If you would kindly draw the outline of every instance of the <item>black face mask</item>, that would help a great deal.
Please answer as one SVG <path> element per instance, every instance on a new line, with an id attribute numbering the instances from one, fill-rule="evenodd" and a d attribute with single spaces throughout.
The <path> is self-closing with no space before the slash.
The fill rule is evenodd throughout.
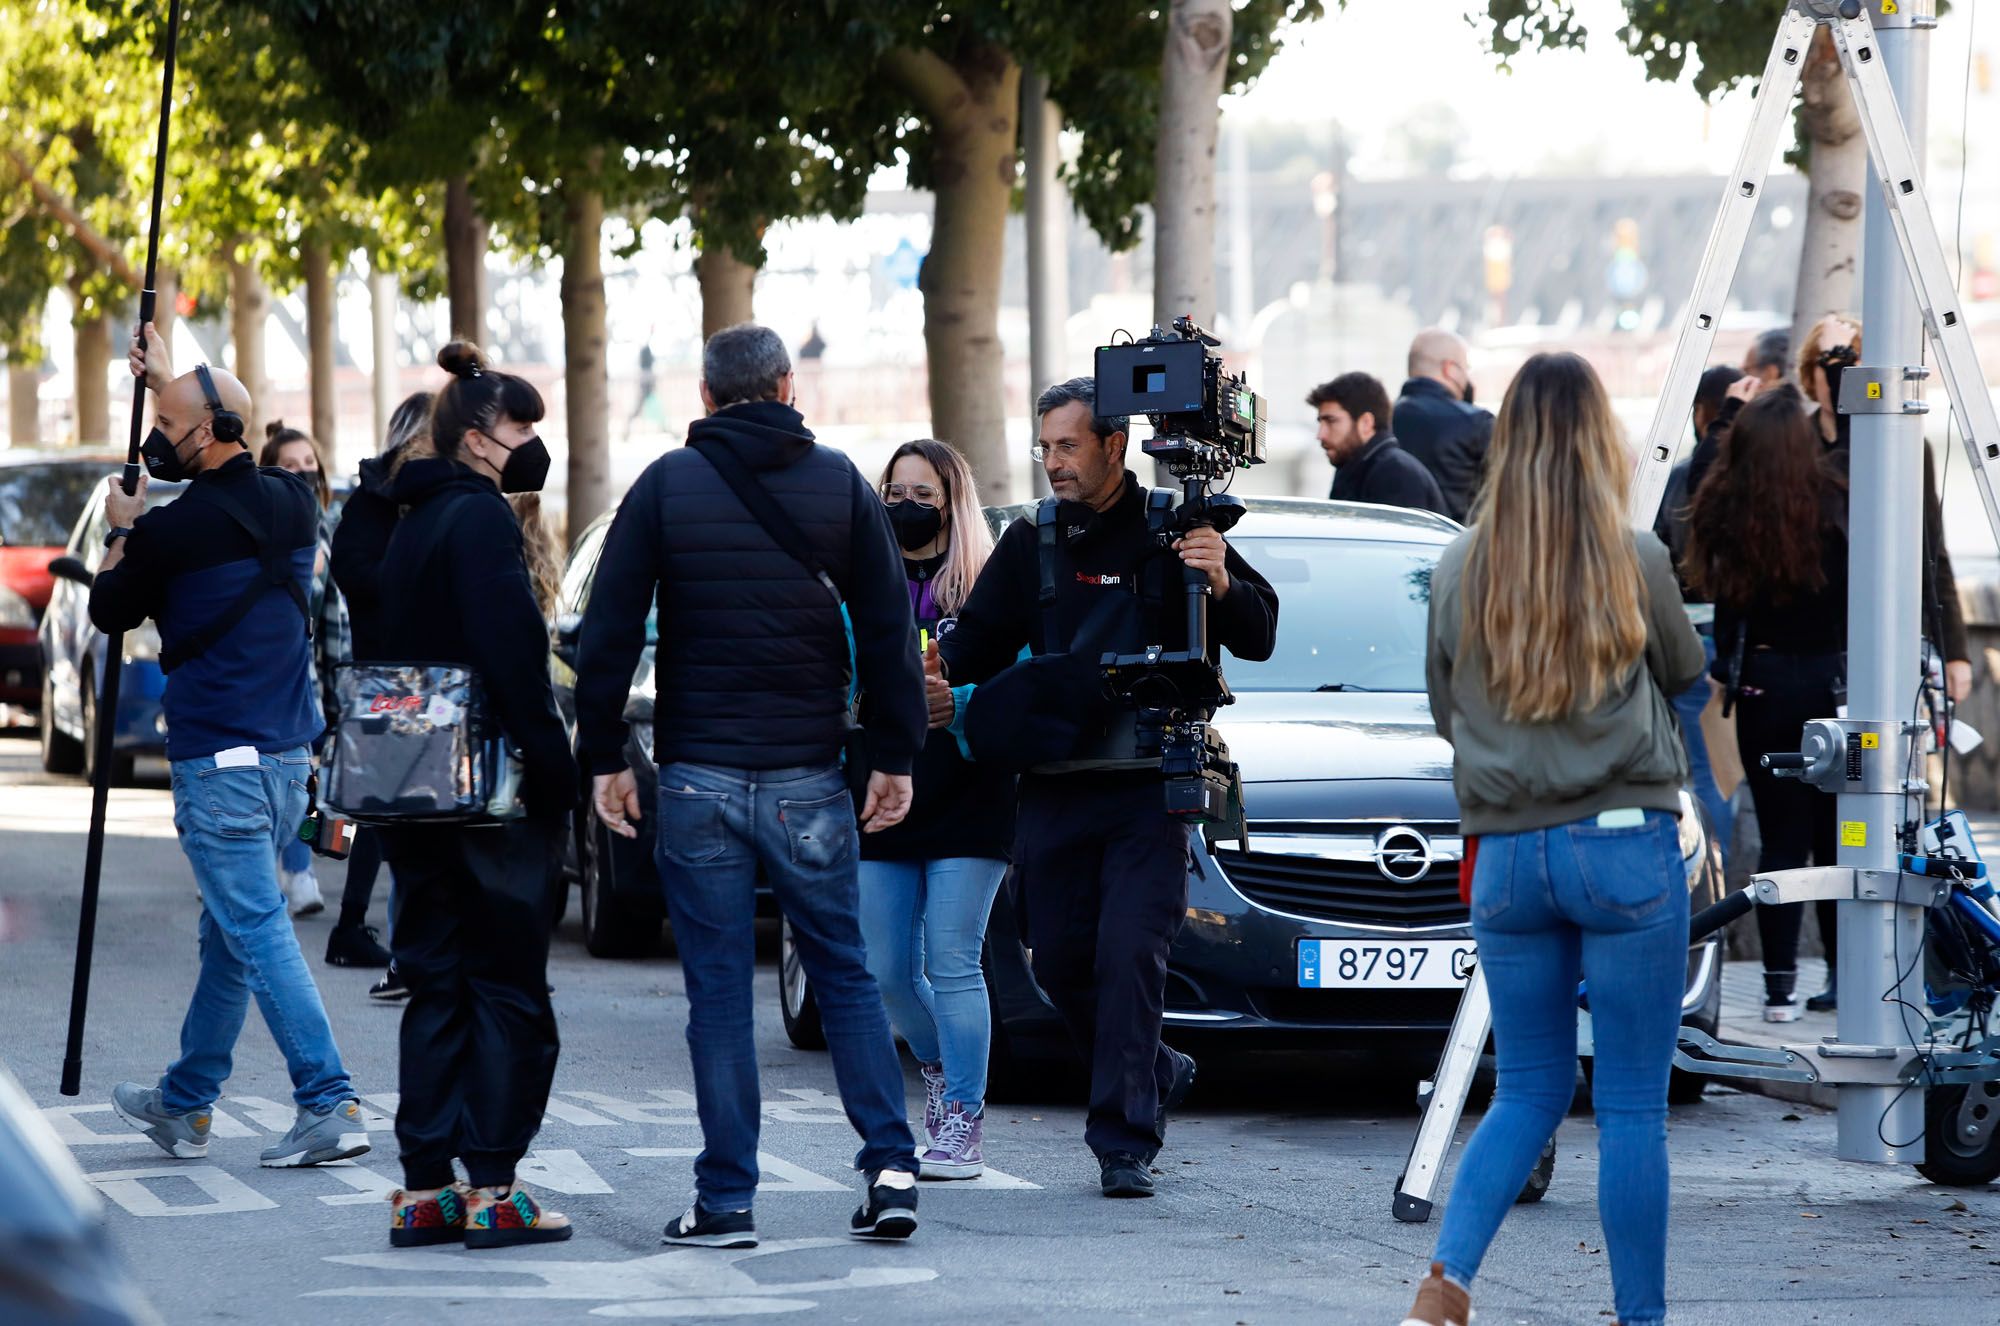
<path id="1" fill-rule="evenodd" d="M 906 551 L 915 551 L 928 546 L 937 540 L 942 530 L 943 516 L 938 508 L 924 505 L 911 500 L 887 504 L 888 514 L 900 545 Z"/>
<path id="2" fill-rule="evenodd" d="M 499 481 L 500 492 L 508 494 L 540 492 L 543 488 L 552 463 L 551 456 L 539 435 L 532 436 L 525 442 L 510 449 L 489 434 L 485 434 L 489 439 L 509 452 L 508 458 L 501 469 Z"/>
<path id="3" fill-rule="evenodd" d="M 179 442 L 171 441 L 157 426 L 152 429 L 141 447 L 141 453 L 151 478 L 163 482 L 181 482 L 190 477 L 190 470 L 180 454 L 180 447 L 201 428 L 199 424 L 187 432 Z"/>

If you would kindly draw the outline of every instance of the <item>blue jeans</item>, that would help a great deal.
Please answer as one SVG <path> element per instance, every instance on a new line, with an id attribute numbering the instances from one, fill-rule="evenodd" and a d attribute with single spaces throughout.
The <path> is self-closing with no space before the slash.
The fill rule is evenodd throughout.
<path id="1" fill-rule="evenodd" d="M 1610 1258 L 1618 1320 L 1626 1326 L 1652 1326 L 1664 1321 L 1668 1202 L 1667 1089 L 1680 1018 L 1688 940 L 1689 904 L 1673 815 L 1649 810 L 1642 826 L 1609 829 L 1584 821 L 1526 833 L 1482 836 L 1472 890 L 1472 923 L 1491 1000 L 1497 1067 L 1497 1095 L 1465 1151 L 1440 1231 L 1436 1256 L 1451 1277 L 1469 1286 L 1488 1246 L 1570 1103 L 1576 1074 L 1577 980 L 1587 979 L 1595 1034 L 1593 1098 L 1599 1133 L 1599 1210 Z"/>
<path id="2" fill-rule="evenodd" d="M 675 762 L 660 769 L 657 857 L 689 1000 L 687 1034 L 704 1146 L 694 1165 L 698 1198 L 706 1210 L 750 1209 L 759 1177 L 757 1159 L 760 1107 L 753 1011 L 755 885 L 761 866 L 788 921 L 813 990 L 847 1117 L 864 1142 L 854 1165 L 865 1173 L 917 1169 L 914 1138 L 908 1126 L 901 1069 L 880 994 L 865 965 L 857 898 L 858 825 L 839 766 L 754 772 Z"/>
<path id="3" fill-rule="evenodd" d="M 311 846 L 298 838 L 297 826 L 293 826 L 293 830 L 281 846 L 279 856 L 280 869 L 288 873 L 294 873 L 304 870 L 310 870 L 312 863 Z"/>
<path id="4" fill-rule="evenodd" d="M 160 1081 L 163 1108 L 178 1113 L 213 1105 L 231 1072 L 232 1054 L 253 995 L 277 1046 L 285 1056 L 297 1105 L 319 1113 L 354 1095 L 323 1006 L 298 943 L 277 878 L 277 855 L 286 837 L 294 837 L 306 810 L 310 758 L 304 748 L 260 756 L 257 764 L 220 769 L 212 756 L 176 761 L 171 766 L 175 826 L 198 883 L 204 904 L 199 921 L 200 974 L 181 1030 L 181 1053 Z"/>
<path id="5" fill-rule="evenodd" d="M 1708 668 L 1702 676 L 1682 693 L 1672 698 L 1672 705 L 1678 717 L 1689 765 L 1693 792 L 1705 810 L 1726 864 L 1733 831 L 1733 810 L 1730 802 L 1722 796 L 1714 777 L 1700 718 L 1710 699 L 1712 690 Z M 1703 632 L 1701 636 L 1708 666 L 1712 668 L 1718 651 L 1712 633 Z"/>
<path id="6" fill-rule="evenodd" d="M 991 1039 L 990 1009 L 981 964 L 983 938 L 995 895 L 1008 867 L 1005 860 L 958 858 L 924 862 L 868 861 L 860 864 L 860 919 L 869 970 L 877 982 L 893 1026 L 902 1034 L 914 1056 L 925 1063 L 942 1063 L 946 1080 L 945 1099 L 977 1110 L 984 1104 Z"/>

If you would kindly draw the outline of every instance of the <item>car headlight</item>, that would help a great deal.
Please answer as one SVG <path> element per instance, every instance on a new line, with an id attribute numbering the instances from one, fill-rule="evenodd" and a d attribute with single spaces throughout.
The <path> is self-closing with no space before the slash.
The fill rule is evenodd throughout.
<path id="1" fill-rule="evenodd" d="M 34 629 L 37 625 L 36 615 L 32 606 L 25 597 L 10 589 L 0 586 L 0 628 Z"/>
<path id="2" fill-rule="evenodd" d="M 124 641 L 123 656 L 124 662 L 157 661 L 160 657 L 161 643 L 156 626 L 150 619 L 126 634 Z"/>

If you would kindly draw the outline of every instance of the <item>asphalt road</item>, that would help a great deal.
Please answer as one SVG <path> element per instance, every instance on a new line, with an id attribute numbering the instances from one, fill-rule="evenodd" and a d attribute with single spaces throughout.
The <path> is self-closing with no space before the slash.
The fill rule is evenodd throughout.
<path id="1" fill-rule="evenodd" d="M 1160 1195 L 1149 1203 L 1102 1200 L 1073 1101 L 995 1103 L 989 1110 L 986 1180 L 924 1187 L 920 1233 L 907 1246 L 856 1245 L 841 1234 L 855 1200 L 854 1139 L 840 1112 L 826 1056 L 790 1049 L 779 1025 L 774 964 L 761 968 L 757 1032 L 764 1087 L 765 1185 L 756 1211 L 764 1244 L 751 1254 L 662 1248 L 658 1229 L 687 1204 L 689 1158 L 699 1145 L 685 1052 L 683 983 L 671 959 L 607 964 L 584 954 L 571 918 L 551 966 L 565 1046 L 548 1119 L 524 1175 L 578 1222 L 578 1237 L 555 1248 L 481 1253 L 391 1251 L 382 1194 L 399 1182 L 393 1135 L 396 1012 L 364 998 L 373 974 L 321 966 L 327 917 L 299 922 L 347 1063 L 375 1119 L 375 1151 L 360 1162 L 317 1170 L 261 1171 L 255 1153 L 292 1117 L 284 1064 L 253 1013 L 206 1161 L 172 1161 L 110 1114 L 108 1092 L 119 1079 L 153 1080 L 170 1056 L 195 969 L 193 880 L 172 836 L 163 774 L 113 799 L 82 1096 L 57 1094 L 89 795 L 79 782 L 43 777 L 31 741 L 0 740 L 0 1052 L 103 1192 L 113 1236 L 169 1323 L 308 1322 L 323 1326 L 495 1309 L 524 1320 L 574 1322 L 617 1317 L 693 1320 L 789 1313 L 819 1322 L 1396 1322 L 1407 1305 L 1436 1229 L 1393 1222 L 1388 1199 L 1414 1127 L 1408 1070 L 1351 1054 L 1247 1054 L 1194 1043 L 1203 1073 L 1158 1162 Z M 1992 1321 L 2000 1288 L 2000 1193 L 1939 1190 L 1910 1172 L 1835 1162 L 1832 1115 L 1718 1089 L 1703 1104 L 1674 1111 L 1671 1303 L 1677 1323 Z M 1476 1287 L 1484 1323 L 1610 1322 L 1610 1281 L 1596 1216 L 1595 1128 L 1582 1112 L 1565 1122 L 1552 1193 L 1509 1219 Z"/>

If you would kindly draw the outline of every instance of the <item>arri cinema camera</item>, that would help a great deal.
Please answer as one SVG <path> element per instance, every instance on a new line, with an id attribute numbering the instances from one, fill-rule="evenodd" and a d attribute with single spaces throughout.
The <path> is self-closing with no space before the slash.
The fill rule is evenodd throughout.
<path id="1" fill-rule="evenodd" d="M 1237 470 L 1266 460 L 1265 401 L 1249 389 L 1243 375 L 1226 373 L 1221 357 L 1210 352 L 1221 342 L 1184 316 L 1167 329 L 1156 327 L 1147 338 L 1097 348 L 1095 360 L 1096 412 L 1103 416 L 1146 416 L 1156 432 L 1141 448 L 1182 483 L 1182 501 L 1153 524 L 1156 547 L 1163 553 L 1186 532 L 1202 526 L 1228 532 L 1246 511 L 1241 499 L 1213 490 Z M 1104 679 L 1113 696 L 1137 710 L 1140 755 L 1160 757 L 1169 815 L 1243 828 L 1239 770 L 1210 722 L 1218 707 L 1234 702 L 1219 665 L 1209 658 L 1208 608 L 1211 590 L 1205 574 L 1186 569 L 1187 648 L 1176 652 L 1157 644 L 1133 655 L 1108 654 L 1101 660 Z"/>

